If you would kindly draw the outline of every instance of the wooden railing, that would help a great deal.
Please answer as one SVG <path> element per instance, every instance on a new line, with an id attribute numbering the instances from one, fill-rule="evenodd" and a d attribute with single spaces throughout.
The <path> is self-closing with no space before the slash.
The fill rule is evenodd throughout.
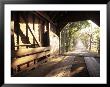
<path id="1" fill-rule="evenodd" d="M 50 55 L 50 47 L 39 47 L 37 48 L 31 48 L 25 49 L 21 49 L 17 51 L 16 52 L 16 57 L 14 58 L 13 59 L 11 64 L 12 74 L 13 72 L 12 76 L 14 76 L 25 71 L 31 70 L 32 69 L 36 67 L 37 65 L 38 67 L 38 62 L 42 60 L 48 58 L 46 57 Z"/>

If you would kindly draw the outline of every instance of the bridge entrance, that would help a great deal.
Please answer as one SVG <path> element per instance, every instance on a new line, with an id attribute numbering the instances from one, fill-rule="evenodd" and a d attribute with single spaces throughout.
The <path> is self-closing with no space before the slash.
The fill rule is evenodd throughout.
<path id="1" fill-rule="evenodd" d="M 100 76 L 100 38 L 99 34 L 101 29 L 97 26 L 100 26 L 100 12 L 96 11 L 12 11 L 11 14 L 11 66 L 11 76 L 16 77 L 76 77 L 81 77 Z"/>

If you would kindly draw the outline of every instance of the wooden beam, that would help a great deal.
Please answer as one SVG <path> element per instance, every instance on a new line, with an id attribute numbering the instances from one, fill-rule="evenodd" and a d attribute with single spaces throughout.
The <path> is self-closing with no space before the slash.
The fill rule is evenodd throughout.
<path id="1" fill-rule="evenodd" d="M 26 37 L 28 37 L 28 27 L 26 25 Z M 28 19 L 28 13 L 26 16 L 26 19 Z M 27 22 L 28 22 L 28 21 L 27 20 Z"/>
<path id="2" fill-rule="evenodd" d="M 35 15 L 33 13 L 32 17 L 33 23 L 33 30 L 35 33 Z M 35 44 L 35 38 L 33 36 L 33 44 Z M 35 45 L 34 46 L 35 48 Z"/>
<path id="3" fill-rule="evenodd" d="M 34 13 L 34 14 L 38 16 L 38 14 L 45 19 L 55 26 L 55 22 L 54 24 L 53 22 L 49 17 L 49 16 L 44 13 L 40 12 L 41 11 L 37 11 L 32 13 Z"/>
<path id="4" fill-rule="evenodd" d="M 33 64 L 35 64 L 35 63 L 40 58 L 47 56 L 50 54 L 50 48 L 49 47 L 39 47 L 39 48 L 33 48 L 33 49 L 30 48 L 30 49 L 21 49 L 18 51 L 19 53 L 17 54 L 22 55 L 20 58 L 14 59 L 12 60 L 11 66 L 13 69 L 15 73 L 15 75 L 18 71 L 23 71 L 21 70 L 21 66 L 23 66 L 24 65 L 27 64 L 28 66 L 27 68 L 24 68 L 25 71 L 28 67 L 31 67 L 31 66 L 29 66 L 29 63 L 33 61 Z M 23 56 L 25 54 L 26 55 L 26 54 L 31 54 L 26 56 Z M 33 54 L 33 53 L 35 53 Z M 22 54 L 24 54 L 22 55 Z M 34 66 L 32 65 L 32 66 Z"/>
<path id="5" fill-rule="evenodd" d="M 35 37 L 33 32 L 32 31 L 32 30 L 28 24 L 28 20 L 26 19 L 24 15 L 22 15 L 22 19 L 23 18 L 25 22 L 27 27 L 32 35 L 36 43 L 40 46 L 41 46 L 40 42 L 37 41 Z"/>
<path id="6" fill-rule="evenodd" d="M 16 57 L 20 57 L 19 58 L 24 56 L 33 54 L 38 53 L 45 51 L 50 50 L 50 47 L 39 47 L 37 48 L 30 48 L 26 49 L 28 48 L 24 49 L 20 49 L 17 51 L 16 52 Z"/>
<path id="7" fill-rule="evenodd" d="M 19 45 L 19 34 L 20 28 L 19 21 L 20 21 L 19 17 L 19 13 L 17 11 L 14 16 L 14 32 L 18 33 L 17 34 L 17 45 Z M 16 48 L 19 49 L 19 47 Z"/>
<path id="8" fill-rule="evenodd" d="M 60 12 L 56 11 L 56 14 L 53 15 L 52 20 L 54 20 L 59 13 Z"/>

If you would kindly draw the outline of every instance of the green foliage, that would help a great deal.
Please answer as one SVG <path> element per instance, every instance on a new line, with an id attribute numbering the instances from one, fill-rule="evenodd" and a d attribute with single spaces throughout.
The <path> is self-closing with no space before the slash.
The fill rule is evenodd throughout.
<path id="1" fill-rule="evenodd" d="M 93 30 L 91 23 L 87 20 L 85 21 L 71 22 L 66 25 L 62 30 L 61 33 L 61 38 L 62 36 L 61 41 L 61 48 L 63 48 L 62 52 L 66 52 L 69 51 L 74 50 L 74 49 L 76 42 L 77 38 L 80 38 L 87 49 L 90 50 L 90 51 L 95 49 L 96 52 L 96 50 L 99 51 L 100 45 L 99 29 L 99 27 L 95 27 Z M 83 32 L 81 32 L 85 30 L 85 29 L 88 31 Z"/>
<path id="2" fill-rule="evenodd" d="M 85 46 L 87 48 L 88 48 L 88 44 L 89 38 L 88 39 L 89 35 L 87 34 L 82 34 L 81 33 L 80 38 Z"/>

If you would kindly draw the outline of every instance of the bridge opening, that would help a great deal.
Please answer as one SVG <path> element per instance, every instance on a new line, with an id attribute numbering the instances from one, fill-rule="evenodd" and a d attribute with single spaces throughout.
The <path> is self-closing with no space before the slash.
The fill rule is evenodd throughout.
<path id="1" fill-rule="evenodd" d="M 100 55 L 100 27 L 90 20 L 84 20 L 86 21 L 71 22 L 70 22 L 64 27 L 60 33 L 60 53 L 63 54 L 64 54 L 68 52 L 74 52 L 72 51 L 82 53 L 86 52 L 90 52 L 95 53 L 95 54 Z"/>

